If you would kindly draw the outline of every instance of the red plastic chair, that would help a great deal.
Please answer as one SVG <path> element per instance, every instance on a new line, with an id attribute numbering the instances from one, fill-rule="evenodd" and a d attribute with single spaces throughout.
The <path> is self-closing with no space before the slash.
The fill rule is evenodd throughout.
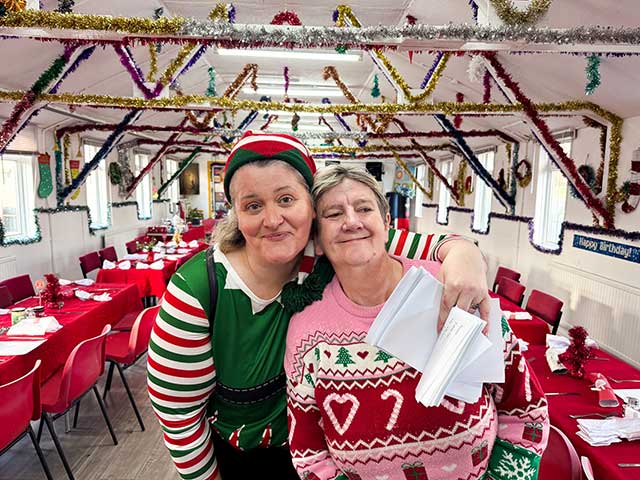
<path id="1" fill-rule="evenodd" d="M 501 277 L 498 282 L 498 286 L 497 291 L 498 295 L 502 297 L 507 299 L 516 305 L 521 306 L 523 300 L 526 287 L 516 281 L 510 279 L 506 277 Z"/>
<path id="2" fill-rule="evenodd" d="M 548 444 L 542 456 L 539 467 L 538 480 L 582 480 L 582 468 L 580 459 L 574 447 L 570 441 L 562 431 L 551 425 L 550 427 Z"/>
<path id="3" fill-rule="evenodd" d="M 35 296 L 35 291 L 29 274 L 25 274 L 19 276 L 13 277 L 0 282 L 0 286 L 7 286 L 15 303 L 16 302 L 29 297 Z"/>
<path id="4" fill-rule="evenodd" d="M 102 264 L 99 257 L 98 252 L 94 251 L 79 257 L 80 267 L 84 278 L 87 278 L 87 274 L 93 271 L 93 270 L 100 269 Z"/>
<path id="5" fill-rule="evenodd" d="M 106 344 L 106 359 L 110 363 L 109 370 L 103 394 L 104 400 L 111 386 L 114 368 L 117 368 L 124 386 L 137 419 L 142 431 L 146 430 L 144 424 L 134 399 L 124 375 L 124 371 L 132 365 L 147 352 L 149 342 L 151 334 L 160 306 L 158 305 L 144 310 L 139 314 L 130 332 L 117 332 L 107 337 Z"/>
<path id="6" fill-rule="evenodd" d="M 495 293 L 496 287 L 498 283 L 500 278 L 506 277 L 515 281 L 518 283 L 522 275 L 518 272 L 502 266 L 499 266 L 497 270 L 492 288 Z"/>
<path id="7" fill-rule="evenodd" d="M 100 260 L 100 264 L 101 264 L 106 260 L 108 260 L 112 262 L 117 262 L 118 259 L 115 247 L 111 246 L 102 249 L 98 251 L 98 253 Z"/>
<path id="8" fill-rule="evenodd" d="M 108 324 L 98 336 L 80 342 L 73 350 L 67 359 L 64 366 L 58 369 L 42 386 L 42 417 L 37 437 L 39 442 L 42 433 L 43 423 L 46 423 L 55 446 L 70 480 L 75 479 L 63 451 L 62 446 L 54 429 L 53 421 L 62 416 L 81 400 L 90 390 L 94 392 L 115 446 L 118 442 L 103 402 L 96 386 L 97 379 L 104 373 L 106 336 L 112 328 Z M 77 411 L 74 426 L 77 421 Z"/>
<path id="9" fill-rule="evenodd" d="M 7 286 L 0 286 L 0 308 L 5 308 L 13 304 L 14 303 L 13 298 L 9 289 Z"/>
<path id="10" fill-rule="evenodd" d="M 555 336 L 559 326 L 562 313 L 563 302 L 555 297 L 540 291 L 534 289 L 529 296 L 525 310 L 534 315 L 538 316 L 552 326 L 552 332 Z"/>
<path id="11" fill-rule="evenodd" d="M 34 432 L 30 424 L 30 420 L 38 420 L 41 416 L 39 367 L 41 362 L 37 360 L 31 371 L 17 379 L 4 385 L 0 385 L 0 425 L 0 455 L 6 452 L 27 434 L 31 439 L 47 479 L 53 480 L 50 470 L 38 443 Z"/>
<path id="12" fill-rule="evenodd" d="M 128 254 L 133 254 L 137 252 L 137 244 L 138 244 L 137 240 L 132 240 L 132 241 L 125 243 L 125 246 Z"/>

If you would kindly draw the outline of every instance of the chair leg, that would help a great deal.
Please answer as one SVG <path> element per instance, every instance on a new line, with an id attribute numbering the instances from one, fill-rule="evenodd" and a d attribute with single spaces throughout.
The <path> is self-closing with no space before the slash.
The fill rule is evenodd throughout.
<path id="1" fill-rule="evenodd" d="M 37 454 L 43 469 L 48 480 L 53 480 L 52 476 L 45 458 L 37 440 L 34 431 L 29 424 L 28 431 L 29 435 L 31 439 Z"/>
<path id="2" fill-rule="evenodd" d="M 75 480 L 72 472 L 62 448 L 62 446 L 54 429 L 53 424 L 51 418 L 44 411 L 42 416 L 47 426 L 57 451 L 60 457 L 69 480 Z"/>
<path id="3" fill-rule="evenodd" d="M 111 387 L 112 380 L 115 366 L 113 362 L 110 362 L 109 370 L 108 373 L 103 392 L 102 399 L 106 401 L 106 396 L 109 391 Z"/>
<path id="4" fill-rule="evenodd" d="M 78 400 L 77 404 L 76 404 L 73 423 L 73 428 L 76 428 L 79 414 L 81 400 Z"/>
<path id="5" fill-rule="evenodd" d="M 145 427 L 131 391 L 125 378 L 123 368 L 119 363 L 115 363 L 126 391 L 135 414 L 142 431 L 145 431 Z"/>
<path id="6" fill-rule="evenodd" d="M 96 386 L 94 385 L 92 389 L 95 395 L 101 410 L 106 423 L 113 441 L 115 446 L 119 444 L 117 439 L 109 418 L 104 404 Z"/>
<path id="7" fill-rule="evenodd" d="M 36 438 L 39 445 L 40 442 L 44 424 L 45 423 L 42 417 L 41 416 L 39 423 L 39 425 L 37 433 L 37 437 Z"/>

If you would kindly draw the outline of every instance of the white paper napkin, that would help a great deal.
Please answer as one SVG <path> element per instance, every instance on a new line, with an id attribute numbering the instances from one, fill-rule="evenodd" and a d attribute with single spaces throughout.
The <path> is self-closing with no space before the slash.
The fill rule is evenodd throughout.
<path id="1" fill-rule="evenodd" d="M 166 255 L 165 258 L 170 261 L 174 261 L 178 260 L 179 256 L 175 255 Z"/>
<path id="2" fill-rule="evenodd" d="M 72 280 L 63 279 L 59 279 L 59 283 L 61 286 L 65 286 L 69 285 L 74 282 L 70 281 Z"/>
<path id="3" fill-rule="evenodd" d="M 176 242 L 172 240 L 168 242 L 167 241 L 166 246 L 168 248 L 173 248 L 177 246 Z"/>
<path id="4" fill-rule="evenodd" d="M 177 251 L 178 254 L 186 254 L 190 252 L 190 249 L 186 248 L 178 248 Z"/>
<path id="5" fill-rule="evenodd" d="M 198 247 L 199 243 L 197 240 L 193 240 L 189 242 L 188 245 L 190 248 L 194 248 Z"/>
<path id="6" fill-rule="evenodd" d="M 95 280 L 94 280 L 90 278 L 86 278 L 84 279 L 80 279 L 73 282 L 73 283 L 84 286 L 89 286 L 95 283 Z"/>
<path id="7" fill-rule="evenodd" d="M 162 270 L 164 267 L 164 263 L 162 259 L 161 259 L 154 262 L 149 266 L 151 269 L 158 270 Z"/>
<path id="8" fill-rule="evenodd" d="M 176 252 L 175 248 L 168 248 L 166 251 L 167 254 L 172 254 Z"/>
<path id="9" fill-rule="evenodd" d="M 160 246 L 157 245 L 152 248 L 153 253 L 154 252 L 162 252 L 163 248 Z"/>
<path id="10" fill-rule="evenodd" d="M 124 260 L 126 261 L 123 261 L 118 264 L 118 268 L 122 270 L 127 270 L 131 268 L 131 262 L 128 260 Z"/>
<path id="11" fill-rule="evenodd" d="M 145 263 L 141 262 L 138 262 L 136 265 L 136 269 L 140 269 L 140 270 L 144 269 L 148 269 L 149 267 L 149 265 Z"/>
<path id="12" fill-rule="evenodd" d="M 116 264 L 115 263 L 108 260 L 104 260 L 103 263 L 102 268 L 105 269 L 114 269 L 116 268 Z"/>
<path id="13" fill-rule="evenodd" d="M 532 320 L 532 316 L 529 312 L 523 311 L 525 312 L 520 312 L 504 311 L 503 309 L 503 313 L 507 319 L 508 320 Z"/>
<path id="14" fill-rule="evenodd" d="M 75 296 L 80 299 L 83 300 L 87 300 L 91 298 L 92 298 L 93 294 L 85 291 L 83 290 L 78 289 L 76 290 L 75 291 Z"/>
<path id="15" fill-rule="evenodd" d="M 188 246 L 188 245 L 183 239 L 178 245 L 179 247 L 184 248 Z"/>
<path id="16" fill-rule="evenodd" d="M 8 314 L 11 312 L 9 311 L 11 310 L 7 309 L 0 308 L 0 315 Z"/>
<path id="17" fill-rule="evenodd" d="M 7 335 L 42 336 L 46 333 L 52 333 L 62 328 L 62 327 L 54 316 L 46 316 L 48 317 L 34 318 L 27 318 L 14 325 L 8 330 Z"/>
<path id="18" fill-rule="evenodd" d="M 158 247 L 164 247 L 165 245 L 165 243 L 161 241 L 158 241 L 155 246 Z"/>
<path id="19" fill-rule="evenodd" d="M 112 300 L 112 298 L 108 292 L 106 292 L 100 295 L 95 295 L 93 296 L 93 300 L 101 302 L 107 302 Z"/>
<path id="20" fill-rule="evenodd" d="M 136 253 L 132 254 L 126 254 L 123 256 L 123 260 L 128 260 L 133 261 L 144 260 L 147 258 L 147 254 L 142 253 L 138 254 L 139 253 Z"/>

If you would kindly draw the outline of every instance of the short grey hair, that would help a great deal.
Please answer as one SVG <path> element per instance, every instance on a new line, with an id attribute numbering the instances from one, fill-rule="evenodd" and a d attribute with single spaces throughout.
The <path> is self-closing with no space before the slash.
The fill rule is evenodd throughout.
<path id="1" fill-rule="evenodd" d="M 222 252 L 226 254 L 243 247 L 246 243 L 245 239 L 239 228 L 239 224 L 232 198 L 231 200 L 232 206 L 225 219 L 217 224 L 214 231 L 212 243 L 217 244 Z M 234 175 L 234 179 L 240 171 L 247 165 L 252 165 L 262 167 L 266 167 L 276 163 L 285 165 L 296 176 L 296 180 L 301 183 L 309 194 L 309 186 L 300 172 L 283 160 L 275 159 L 264 159 L 255 161 L 242 166 L 238 169 Z M 230 193 L 233 198 L 233 177 L 230 186 Z"/>
<path id="2" fill-rule="evenodd" d="M 314 178 L 314 183 L 311 194 L 317 210 L 318 204 L 323 195 L 333 188 L 337 186 L 347 179 L 361 183 L 369 188 L 374 194 L 382 218 L 386 221 L 386 216 L 389 212 L 389 205 L 376 180 L 370 173 L 363 169 L 352 165 L 336 165 L 338 164 L 319 169 Z"/>

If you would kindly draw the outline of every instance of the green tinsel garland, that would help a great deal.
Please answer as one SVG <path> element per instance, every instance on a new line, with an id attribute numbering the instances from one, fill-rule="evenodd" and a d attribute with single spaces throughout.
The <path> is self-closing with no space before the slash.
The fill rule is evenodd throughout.
<path id="1" fill-rule="evenodd" d="M 587 57 L 587 62 L 586 73 L 587 83 L 585 87 L 585 91 L 586 95 L 591 95 L 597 88 L 601 83 L 601 78 L 599 68 L 601 60 L 599 56 L 595 55 L 590 55 L 592 56 Z"/>
<path id="2" fill-rule="evenodd" d="M 378 98 L 380 95 L 379 83 L 378 76 L 376 73 L 374 76 L 373 83 L 373 87 L 371 91 L 371 96 L 374 98 Z"/>

